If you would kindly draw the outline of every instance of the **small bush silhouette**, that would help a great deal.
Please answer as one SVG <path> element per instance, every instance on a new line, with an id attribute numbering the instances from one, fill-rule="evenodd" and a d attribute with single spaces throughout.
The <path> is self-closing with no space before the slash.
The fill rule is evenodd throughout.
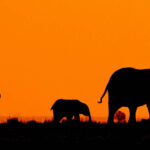
<path id="1" fill-rule="evenodd" d="M 126 116 L 125 113 L 124 113 L 121 111 L 117 111 L 114 118 L 118 123 L 125 123 Z"/>
<path id="2" fill-rule="evenodd" d="M 19 123 L 18 118 L 11 118 L 7 120 L 7 123 L 18 123 L 18 121 Z"/>
<path id="3" fill-rule="evenodd" d="M 18 124 L 19 123 L 18 118 L 11 118 L 7 120 L 7 123 L 10 124 Z"/>

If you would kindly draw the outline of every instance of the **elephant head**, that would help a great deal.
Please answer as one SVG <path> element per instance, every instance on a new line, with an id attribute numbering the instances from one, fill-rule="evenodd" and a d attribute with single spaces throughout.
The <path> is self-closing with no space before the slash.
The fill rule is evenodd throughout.
<path id="1" fill-rule="evenodd" d="M 89 117 L 89 122 L 91 122 L 91 117 L 90 113 L 89 108 L 86 104 L 80 102 L 79 105 L 80 105 L 80 109 L 79 114 L 82 114 Z"/>

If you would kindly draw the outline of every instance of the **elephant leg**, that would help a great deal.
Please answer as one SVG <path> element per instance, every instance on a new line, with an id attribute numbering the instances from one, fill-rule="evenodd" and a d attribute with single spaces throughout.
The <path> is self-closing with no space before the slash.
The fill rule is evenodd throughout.
<path id="1" fill-rule="evenodd" d="M 59 123 L 62 118 L 58 113 L 54 113 L 54 122 L 58 122 Z"/>
<path id="2" fill-rule="evenodd" d="M 67 122 L 70 122 L 72 119 L 73 115 L 68 115 L 67 118 Z"/>
<path id="3" fill-rule="evenodd" d="M 114 106 L 110 106 L 109 109 L 108 123 L 109 124 L 113 124 L 115 112 L 120 108 L 115 106 L 113 107 Z"/>
<path id="4" fill-rule="evenodd" d="M 150 118 L 150 104 L 147 104 L 147 106 L 149 113 L 149 120 Z"/>
<path id="5" fill-rule="evenodd" d="M 79 114 L 75 114 L 74 116 L 76 121 L 80 122 L 78 121 L 80 121 L 80 117 Z"/>
<path id="6" fill-rule="evenodd" d="M 130 107 L 130 117 L 129 122 L 130 124 L 134 124 L 136 121 L 136 109 L 138 108 L 134 107 Z"/>

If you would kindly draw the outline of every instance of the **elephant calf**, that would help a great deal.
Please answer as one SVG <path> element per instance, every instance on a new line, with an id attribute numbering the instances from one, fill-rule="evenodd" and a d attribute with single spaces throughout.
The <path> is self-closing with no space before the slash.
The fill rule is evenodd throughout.
<path id="1" fill-rule="evenodd" d="M 67 121 L 71 121 L 71 120 L 74 115 L 75 120 L 80 121 L 79 113 L 80 114 L 82 114 L 89 117 L 89 122 L 91 122 L 91 117 L 89 109 L 87 105 L 83 103 L 78 100 L 72 100 L 58 99 L 53 105 L 51 109 L 52 110 L 53 110 L 54 121 L 56 122 L 60 122 L 60 121 L 63 117 L 67 117 Z"/>

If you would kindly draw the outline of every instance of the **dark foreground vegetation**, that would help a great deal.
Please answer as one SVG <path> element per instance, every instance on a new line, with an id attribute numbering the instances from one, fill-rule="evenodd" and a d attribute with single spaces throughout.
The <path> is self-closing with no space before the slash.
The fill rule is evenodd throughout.
<path id="1" fill-rule="evenodd" d="M 122 146 L 130 144 L 131 145 L 142 145 L 149 144 L 150 142 L 150 121 L 148 120 L 144 120 L 141 122 L 136 123 L 135 125 L 123 124 L 115 124 L 111 127 L 106 124 L 95 123 L 81 122 L 80 123 L 74 122 L 69 123 L 65 122 L 61 124 L 56 124 L 53 122 L 38 123 L 34 121 L 31 121 L 27 123 L 18 122 L 18 120 L 16 119 L 11 119 L 6 123 L 0 124 L 0 144 L 19 145 L 17 144 L 26 145 L 46 145 L 53 146 L 76 145 L 74 146 L 81 145 L 85 146 L 90 145 L 96 146 L 109 145 L 116 145 L 116 146 L 121 144 Z"/>

